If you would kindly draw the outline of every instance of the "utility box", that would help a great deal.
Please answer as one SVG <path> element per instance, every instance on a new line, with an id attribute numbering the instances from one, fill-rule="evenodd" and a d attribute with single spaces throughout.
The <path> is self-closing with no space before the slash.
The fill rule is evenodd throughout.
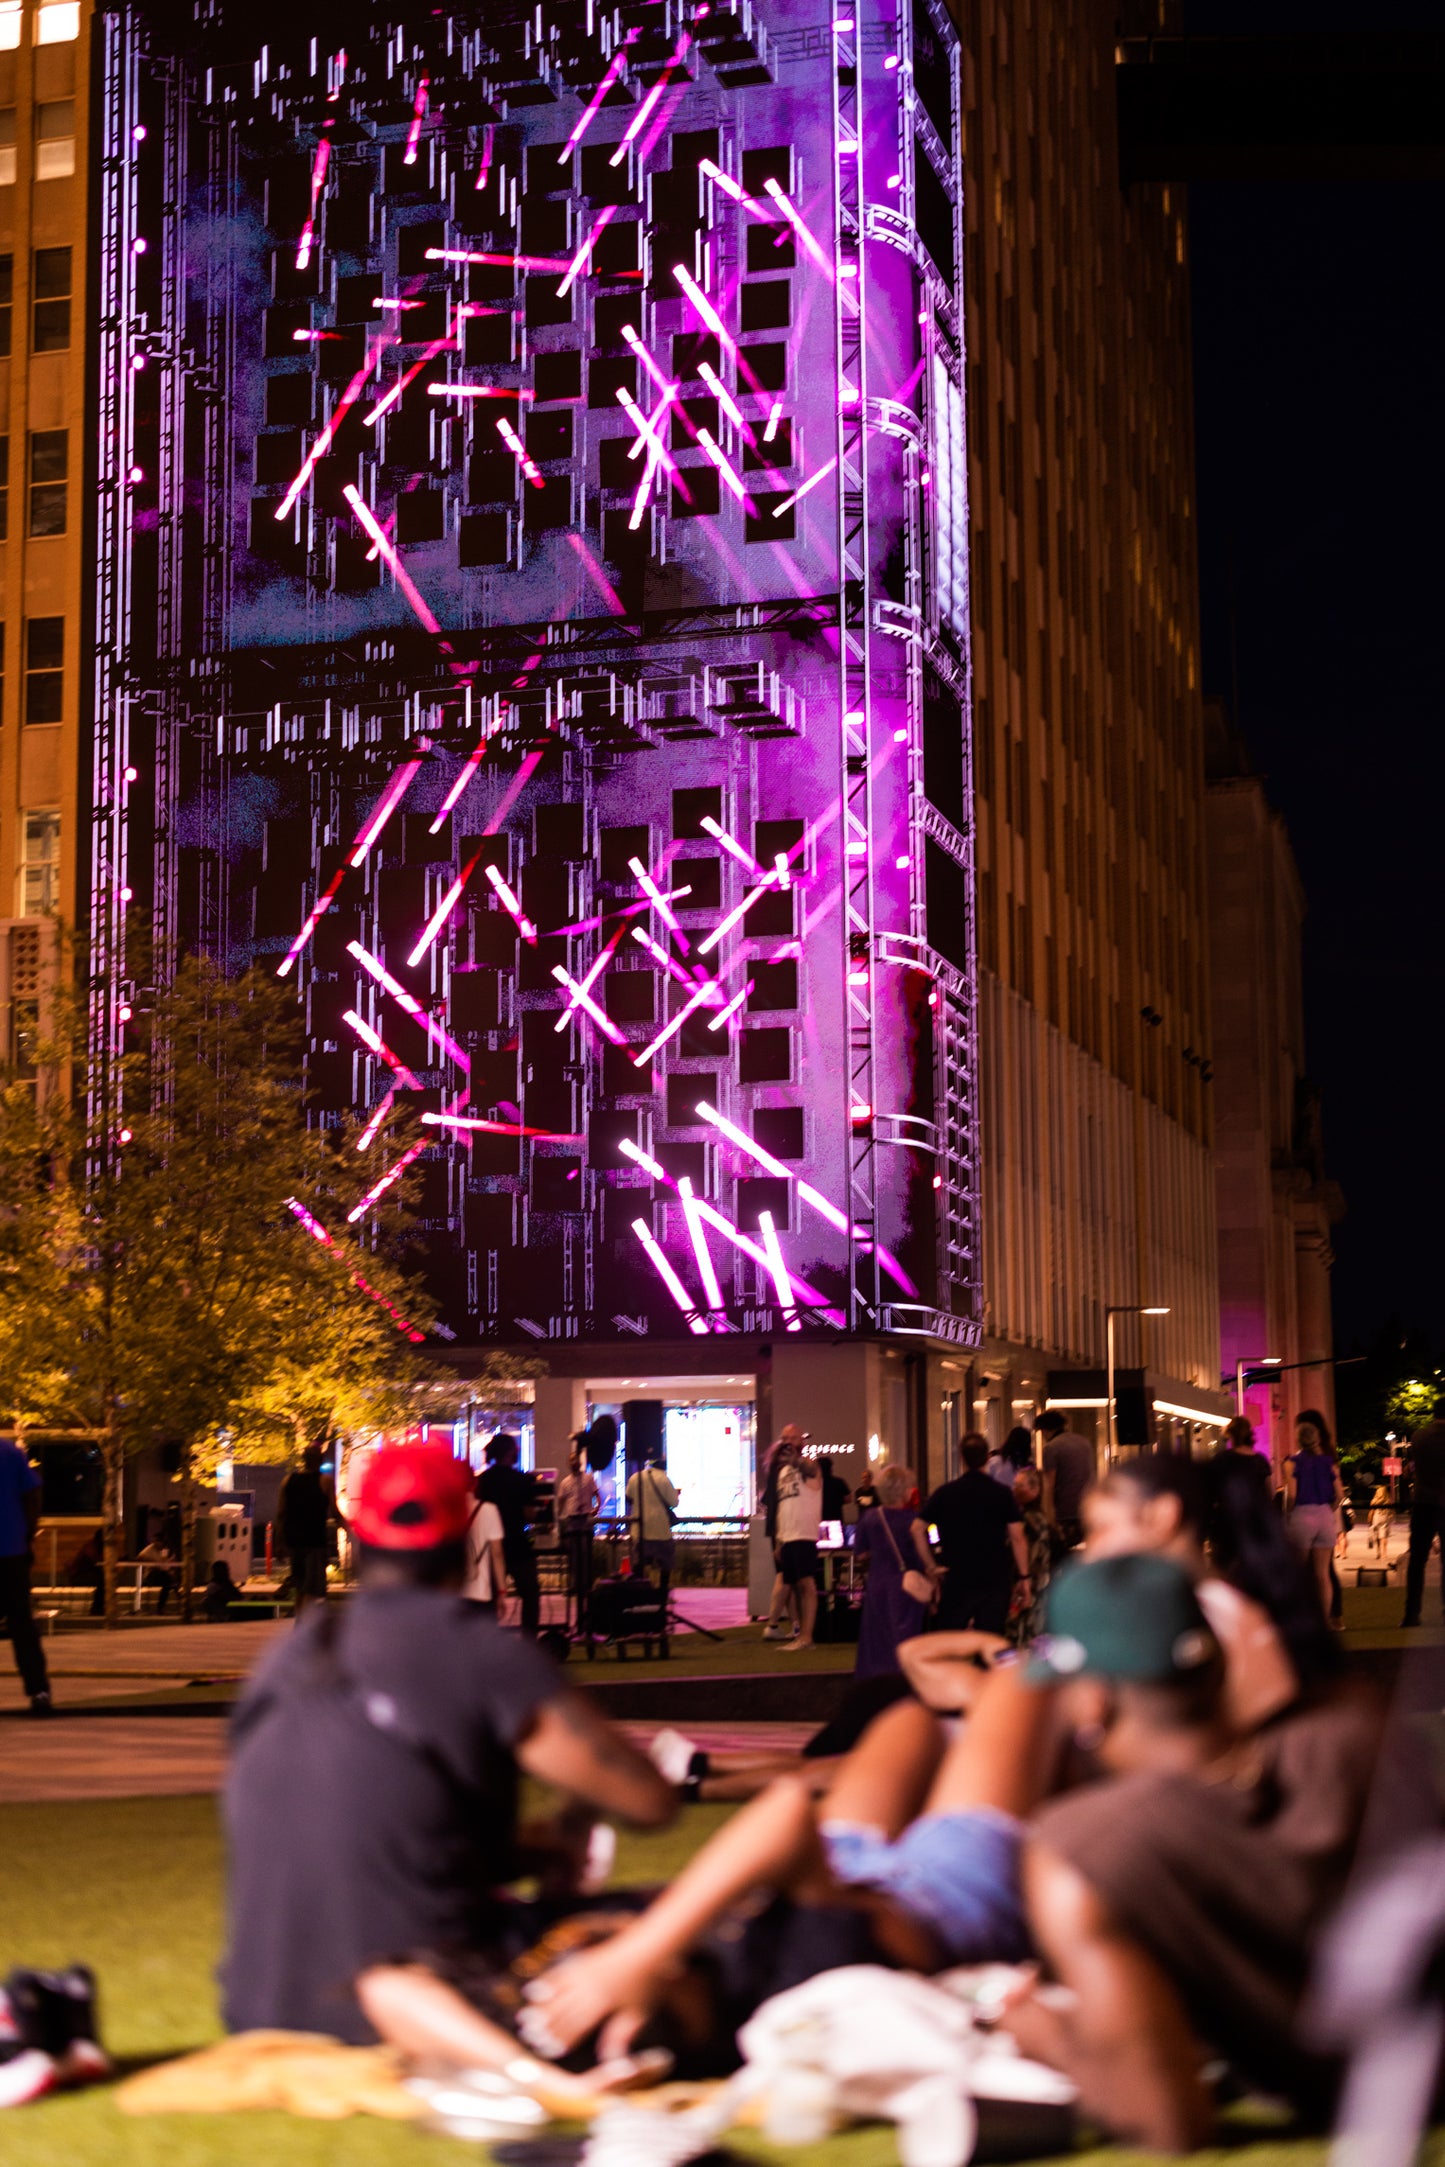
<path id="1" fill-rule="evenodd" d="M 251 1522 L 243 1505 L 214 1506 L 198 1514 L 196 1525 L 197 1582 L 203 1583 L 209 1579 L 212 1565 L 219 1560 L 228 1566 L 234 1586 L 241 1587 L 248 1577 L 252 1561 Z"/>

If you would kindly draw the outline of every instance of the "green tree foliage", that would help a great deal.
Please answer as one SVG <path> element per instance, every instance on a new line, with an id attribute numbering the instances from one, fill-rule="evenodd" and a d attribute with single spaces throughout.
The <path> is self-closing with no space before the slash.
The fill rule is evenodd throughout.
<path id="1" fill-rule="evenodd" d="M 0 1421 L 103 1431 L 107 1466 L 107 1599 L 113 1608 L 125 1456 L 163 1440 L 180 1449 L 186 1529 L 185 1586 L 189 1592 L 196 1488 L 234 1433 L 251 1456 L 290 1456 L 314 1436 L 396 1420 L 410 1391 L 440 1374 L 419 1345 L 433 1314 L 424 1292 L 399 1266 L 409 1218 L 406 1177 L 393 1184 L 359 1240 L 347 1214 L 409 1139 L 400 1125 L 362 1157 L 353 1130 L 323 1130 L 305 1121 L 294 999 L 261 972 L 229 980 L 207 961 L 189 958 L 136 1024 L 108 1150 L 88 1156 L 81 1105 L 46 1077 L 62 1076 L 78 1049 L 77 1018 L 60 1010 L 36 1063 L 42 1083 L 14 1074 L 0 1080 Z"/>

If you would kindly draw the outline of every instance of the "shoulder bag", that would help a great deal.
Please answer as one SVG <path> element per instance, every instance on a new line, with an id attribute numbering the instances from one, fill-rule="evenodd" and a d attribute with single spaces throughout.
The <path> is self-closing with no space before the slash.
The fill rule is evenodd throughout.
<path id="1" fill-rule="evenodd" d="M 905 1566 L 885 1507 L 880 1506 L 879 1515 L 900 1570 L 903 1590 L 911 1599 L 930 1609 L 938 1600 L 938 1589 L 935 1581 L 918 1568 Z"/>

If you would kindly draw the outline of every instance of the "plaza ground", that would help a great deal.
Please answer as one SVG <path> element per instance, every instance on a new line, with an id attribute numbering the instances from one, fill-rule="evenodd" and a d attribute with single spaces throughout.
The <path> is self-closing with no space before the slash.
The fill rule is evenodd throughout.
<path id="1" fill-rule="evenodd" d="M 63 1715 L 51 1724 L 30 1724 L 8 1666 L 0 1671 L 0 1975 L 13 1964 L 51 1965 L 82 1957 L 98 1971 L 106 2043 L 128 2067 L 204 2045 L 219 2029 L 212 1973 L 221 1939 L 222 1863 L 214 1797 L 223 1764 L 223 1706 L 279 1625 L 249 1623 L 233 1627 L 139 1625 L 117 1632 L 62 1630 L 48 1641 Z M 0 2153 L 14 2167 L 329 2167 L 341 2152 L 358 2167 L 400 2167 L 445 2158 L 444 2140 L 381 2123 L 310 2124 L 277 2115 L 127 2119 L 102 2088 L 7 2114 Z M 568 1669 L 579 1684 L 667 1678 L 685 1695 L 689 1677 L 734 1679 L 744 1704 L 756 1681 L 851 1670 L 854 1650 L 842 1647 L 794 1657 L 758 1641 L 756 1628 L 728 1625 L 721 1645 L 681 1636 L 670 1663 L 573 1662 Z M 664 1834 L 620 1839 L 618 1877 L 633 1883 L 664 1882 L 722 1816 L 724 1809 L 691 1808 Z M 775 2152 L 751 2137 L 729 2142 L 744 2157 L 816 2167 L 889 2167 L 898 2155 L 891 2130 L 851 2131 L 820 2147 Z M 1385 1589 L 1347 1587 L 1347 1646 L 1384 1659 L 1408 1638 L 1398 1630 L 1399 1582 Z M 1196 2157 L 1223 2167 L 1323 2167 L 1324 2146 L 1239 2127 L 1226 2148 Z M 698 1727 L 711 1741 L 796 1743 L 803 1726 L 742 1720 Z M 1086 2155 L 1097 2167 L 1141 2160 L 1141 2155 L 1097 2147 Z M 709 1622 L 724 1623 L 726 1590 L 698 1604 Z M 1412 1645 L 1445 1641 L 1445 1631 L 1435 1625 L 1408 1637 Z M 1445 2167 L 1445 2137 L 1426 2148 L 1427 2167 Z"/>

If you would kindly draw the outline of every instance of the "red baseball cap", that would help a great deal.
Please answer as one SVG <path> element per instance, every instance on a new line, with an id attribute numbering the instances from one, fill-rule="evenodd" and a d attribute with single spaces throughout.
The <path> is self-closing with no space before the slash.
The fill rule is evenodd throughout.
<path id="1" fill-rule="evenodd" d="M 368 1461 L 350 1512 L 350 1529 L 363 1544 L 381 1550 L 416 1551 L 458 1541 L 465 1535 L 473 1508 L 472 1476 L 469 1468 L 441 1445 L 406 1445 L 378 1449 Z"/>

